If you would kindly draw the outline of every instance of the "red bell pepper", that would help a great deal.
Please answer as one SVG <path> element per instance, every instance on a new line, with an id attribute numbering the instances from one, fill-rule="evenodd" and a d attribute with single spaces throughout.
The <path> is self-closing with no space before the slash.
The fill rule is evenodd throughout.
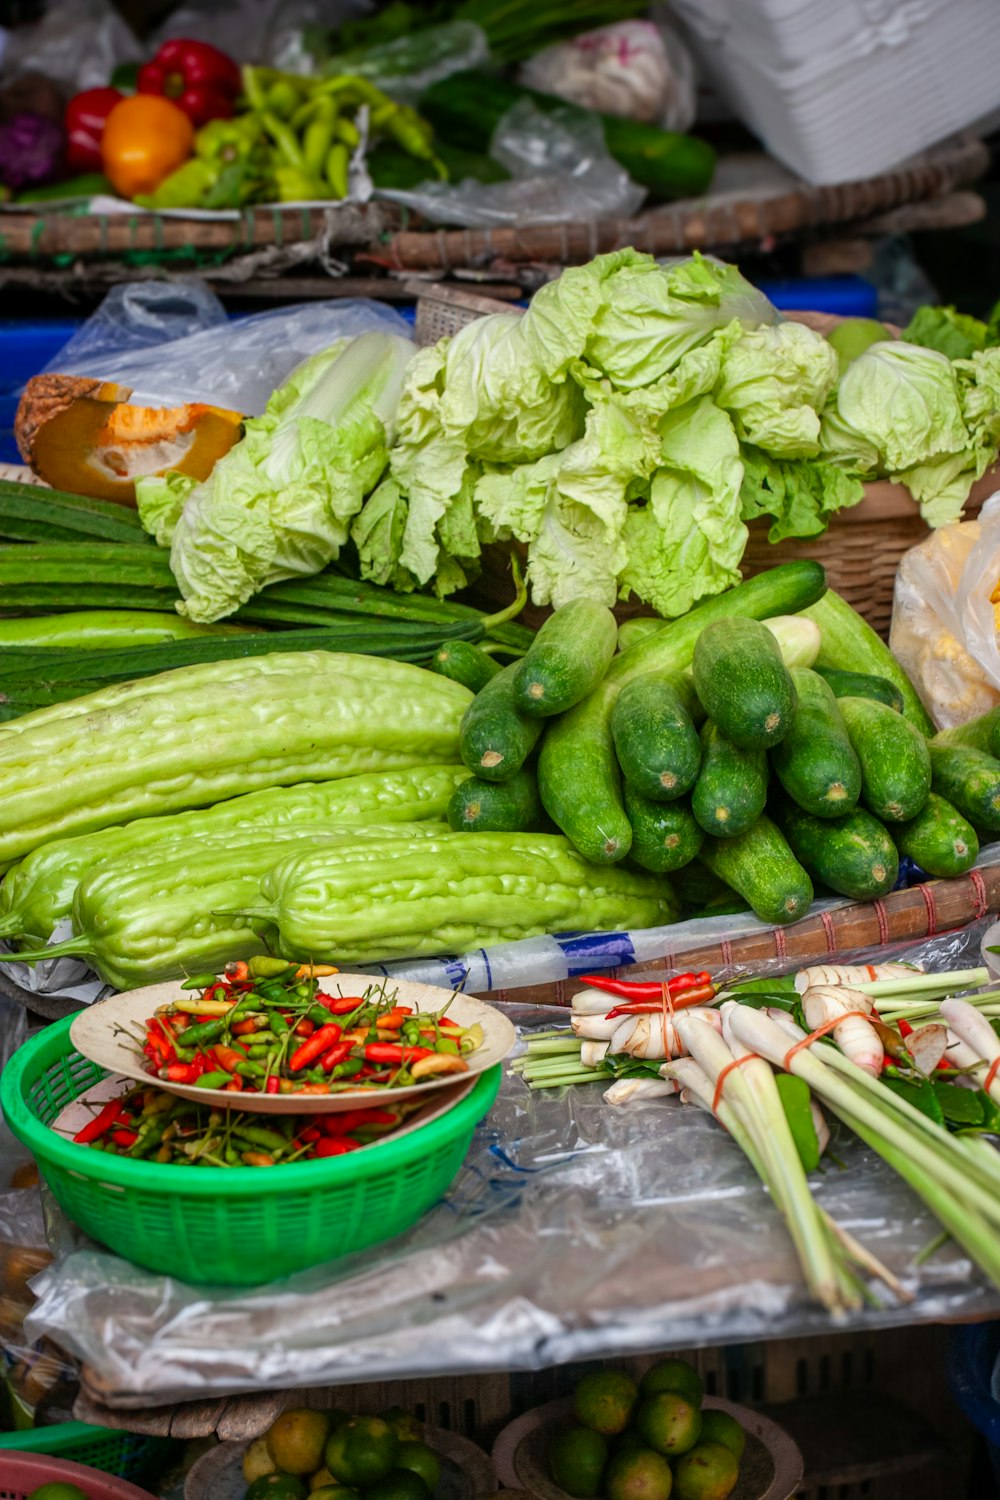
<path id="1" fill-rule="evenodd" d="M 101 144 L 108 115 L 124 96 L 117 88 L 101 87 L 83 91 L 69 100 L 65 108 L 64 127 L 67 138 L 66 158 L 68 167 L 76 173 L 103 172 Z"/>
<path id="2" fill-rule="evenodd" d="M 243 88 L 239 68 L 227 55 L 210 44 L 187 38 L 173 38 L 164 43 L 151 61 L 138 70 L 137 92 L 161 95 L 171 100 L 198 126 L 213 119 L 232 117 L 236 98 Z"/>

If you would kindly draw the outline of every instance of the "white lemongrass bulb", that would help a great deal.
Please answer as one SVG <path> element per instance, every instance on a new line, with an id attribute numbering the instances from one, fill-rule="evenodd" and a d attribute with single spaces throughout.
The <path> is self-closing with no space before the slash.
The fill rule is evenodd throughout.
<path id="1" fill-rule="evenodd" d="M 617 1055 L 625 1051 L 635 1032 L 642 1017 L 636 1016 L 629 1016 L 621 1019 L 611 1037 L 609 1043 L 609 1054 Z"/>
<path id="2" fill-rule="evenodd" d="M 609 1043 L 605 1041 L 584 1041 L 581 1046 L 580 1059 L 582 1066 L 586 1068 L 598 1068 L 603 1061 L 609 1050 Z"/>
<path id="3" fill-rule="evenodd" d="M 956 1069 L 963 1070 L 977 1067 L 981 1060 L 975 1049 L 971 1047 L 949 1028 L 947 1032 L 947 1045 L 945 1051 L 945 1057 Z M 957 1078 L 956 1082 L 964 1081 Z"/>
<path id="4" fill-rule="evenodd" d="M 840 989 L 824 986 L 807 989 L 802 996 L 802 1007 L 805 1018 L 812 1030 L 831 1026 L 833 1037 L 843 1054 L 859 1068 L 876 1078 L 880 1075 L 884 1060 L 884 1049 L 880 1038 L 864 1014 L 857 1014 L 858 1011 L 870 1011 L 870 1005 L 855 1003 L 866 998 L 849 989 Z"/>
<path id="5" fill-rule="evenodd" d="M 621 1025 L 622 1018 L 609 1018 L 603 1015 L 583 1013 L 579 1014 L 574 1013 L 571 1018 L 571 1027 L 575 1036 L 593 1041 L 609 1041 Z"/>
<path id="6" fill-rule="evenodd" d="M 604 1015 L 619 1002 L 614 995 L 592 988 L 586 988 L 573 995 L 571 1002 L 571 1008 L 575 1014 Z"/>
<path id="7" fill-rule="evenodd" d="M 1000 1043 L 989 1021 L 972 1005 L 960 999 L 947 999 L 940 1004 L 940 1011 L 951 1028 L 977 1055 L 977 1061 L 992 1067 L 1000 1056 Z M 995 1101 L 1000 1101 L 1000 1070 L 996 1070 L 989 1084 L 989 1094 Z"/>
<path id="8" fill-rule="evenodd" d="M 693 1057 L 684 1056 L 665 1063 L 661 1069 L 661 1074 L 674 1080 L 682 1089 L 682 1101 L 693 1102 L 710 1111 L 713 1103 L 714 1087 L 705 1071 Z"/>
<path id="9" fill-rule="evenodd" d="M 603 1097 L 608 1104 L 622 1106 L 647 1098 L 667 1097 L 676 1094 L 679 1090 L 679 1086 L 675 1081 L 661 1078 L 636 1078 L 634 1079 L 619 1079 L 606 1090 Z"/>
<path id="10" fill-rule="evenodd" d="M 804 1040 L 807 1035 L 783 1012 L 779 1013 L 781 1018 L 780 1023 L 764 1013 L 742 1005 L 731 1019 L 732 1034 L 750 1050 L 764 1057 L 774 1065 L 782 1066 L 792 1043 Z"/>
<path id="11" fill-rule="evenodd" d="M 921 966 L 890 962 L 873 965 L 823 965 L 809 967 L 800 971 L 795 980 L 795 989 L 800 994 L 815 986 L 836 986 L 876 982 L 896 978 L 910 977 L 924 971 Z"/>

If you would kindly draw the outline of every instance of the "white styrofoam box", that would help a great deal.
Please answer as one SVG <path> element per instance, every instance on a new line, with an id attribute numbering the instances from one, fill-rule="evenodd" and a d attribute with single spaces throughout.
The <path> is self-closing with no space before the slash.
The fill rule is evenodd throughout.
<path id="1" fill-rule="evenodd" d="M 969 125 L 1000 107 L 1000 0 L 817 0 L 672 0 L 715 87 L 734 110 L 762 139 L 770 152 L 805 179 L 816 184 L 830 184 L 873 176 Z"/>

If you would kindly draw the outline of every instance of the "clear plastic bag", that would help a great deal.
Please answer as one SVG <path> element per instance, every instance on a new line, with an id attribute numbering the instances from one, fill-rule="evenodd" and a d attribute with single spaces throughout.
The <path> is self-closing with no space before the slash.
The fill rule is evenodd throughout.
<path id="1" fill-rule="evenodd" d="M 480 27 L 469 21 L 455 21 L 425 29 L 349 56 L 344 62 L 335 57 L 324 64 L 324 72 L 328 74 L 344 71 L 366 77 L 392 97 L 405 104 L 416 105 L 422 94 L 434 84 L 458 72 L 481 67 L 490 59 L 487 37 Z"/>
<path id="2" fill-rule="evenodd" d="M 902 558 L 896 577 L 890 643 L 893 653 L 910 676 L 924 704 L 939 728 L 949 728 L 985 713 L 1000 703 L 1000 652 L 995 611 L 990 597 L 1000 580 L 1000 492 L 985 504 L 978 519 L 940 528 Z"/>
<path id="3" fill-rule="evenodd" d="M 526 98 L 515 104 L 499 122 L 490 145 L 490 155 L 511 173 L 510 181 L 484 184 L 470 178 L 456 184 L 429 181 L 410 191 L 384 190 L 380 195 L 416 210 L 433 222 L 468 227 L 489 227 L 566 222 L 632 215 L 640 208 L 646 193 L 608 153 L 600 119 L 571 107 L 544 112 Z"/>
<path id="4" fill-rule="evenodd" d="M 546 48 L 523 64 L 517 77 L 526 87 L 558 96 L 582 107 L 658 125 L 667 130 L 687 131 L 695 121 L 697 97 L 695 66 L 689 49 L 672 27 L 636 18 L 610 24 Z"/>
<path id="5" fill-rule="evenodd" d="M 190 37 L 213 44 L 240 62 L 268 65 L 303 74 L 312 71 L 313 61 L 306 42 L 309 27 L 320 27 L 332 29 L 366 12 L 367 6 L 354 0 L 228 0 L 224 6 L 216 0 L 187 0 L 164 21 L 153 38 L 153 46 L 170 37 Z"/>
<path id="6" fill-rule="evenodd" d="M 143 61 L 144 53 L 135 36 L 109 0 L 57 0 L 46 7 L 43 17 L 35 24 L 14 28 L 5 34 L 0 63 L 0 75 L 7 79 L 28 71 L 39 72 L 64 87 L 70 93 L 104 85 L 119 64 Z"/>
<path id="7" fill-rule="evenodd" d="M 362 299 L 337 299 L 278 308 L 230 321 L 218 299 L 200 282 L 177 283 L 129 283 L 113 288 L 96 312 L 46 368 L 54 372 L 98 377 L 132 387 L 132 403 L 155 406 L 201 401 L 258 416 L 272 392 L 304 358 L 340 340 L 370 331 L 385 331 L 412 338 L 413 328 L 388 304 Z"/>

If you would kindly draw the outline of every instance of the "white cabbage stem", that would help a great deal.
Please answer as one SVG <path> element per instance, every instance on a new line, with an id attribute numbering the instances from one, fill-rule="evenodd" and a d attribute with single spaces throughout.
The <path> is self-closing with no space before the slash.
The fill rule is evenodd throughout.
<path id="1" fill-rule="evenodd" d="M 813 986 L 825 986 L 852 985 L 905 977 L 916 978 L 923 970 L 911 965 L 890 962 L 876 965 L 825 965 L 808 967 L 798 973 L 795 980 L 795 989 L 800 995 Z"/>
<path id="2" fill-rule="evenodd" d="M 1000 1067 L 994 1066 L 1000 1058 L 1000 1042 L 990 1024 L 975 1007 L 962 1000 L 950 999 L 943 1002 L 940 1007 L 941 1014 L 958 1037 L 977 1054 L 978 1060 L 991 1075 L 988 1087 L 989 1096 L 1000 1103 Z"/>
<path id="3" fill-rule="evenodd" d="M 607 1089 L 603 1096 L 605 1102 L 615 1106 L 623 1106 L 641 1099 L 672 1096 L 679 1091 L 679 1085 L 673 1080 L 661 1078 L 626 1078 L 618 1080 Z"/>
<path id="4" fill-rule="evenodd" d="M 609 1043 L 600 1041 L 584 1041 L 581 1046 L 580 1053 L 580 1063 L 587 1068 L 596 1068 L 600 1066 L 609 1050 Z"/>
<path id="5" fill-rule="evenodd" d="M 884 1060 L 884 1047 L 874 1028 L 861 1012 L 871 1013 L 871 1000 L 853 989 L 827 986 L 815 986 L 806 990 L 802 997 L 802 1009 L 808 1024 L 813 1030 L 832 1025 L 833 1038 L 844 1053 L 859 1067 L 875 1078 L 880 1074 Z M 844 1017 L 835 1025 L 838 1016 Z"/>

